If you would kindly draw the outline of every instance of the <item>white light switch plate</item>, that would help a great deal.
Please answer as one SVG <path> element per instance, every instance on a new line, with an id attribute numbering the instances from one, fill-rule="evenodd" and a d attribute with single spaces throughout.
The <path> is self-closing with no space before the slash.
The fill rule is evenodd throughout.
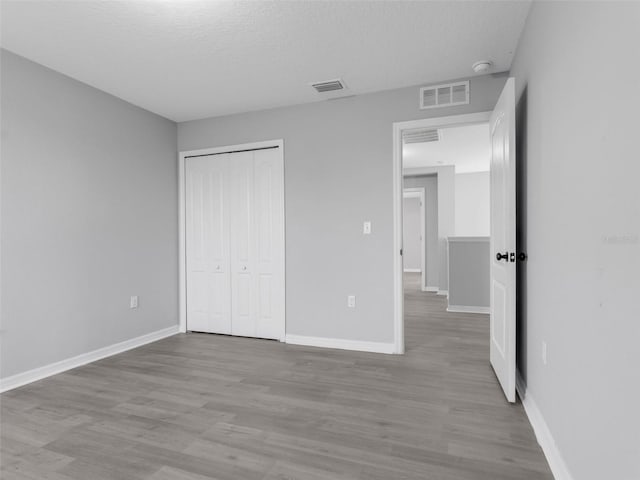
<path id="1" fill-rule="evenodd" d="M 369 221 L 365 221 L 363 224 L 363 234 L 367 235 L 371 234 L 371 222 Z"/>
<path id="2" fill-rule="evenodd" d="M 356 304 L 356 299 L 355 295 L 349 295 L 347 301 L 347 306 L 350 308 L 355 308 Z"/>
<path id="3" fill-rule="evenodd" d="M 133 309 L 139 308 L 138 307 L 138 296 L 131 296 L 130 299 L 130 308 Z"/>

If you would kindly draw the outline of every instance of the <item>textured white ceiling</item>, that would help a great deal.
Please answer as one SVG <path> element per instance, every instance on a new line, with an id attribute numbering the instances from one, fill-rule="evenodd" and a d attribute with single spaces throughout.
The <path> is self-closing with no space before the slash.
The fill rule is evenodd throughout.
<path id="1" fill-rule="evenodd" d="M 403 168 L 407 169 L 423 167 L 454 165 L 456 173 L 465 173 L 489 171 L 491 150 L 489 136 L 489 128 L 488 124 L 475 125 L 440 129 L 440 140 L 435 142 L 407 144 L 403 148 Z"/>
<path id="2" fill-rule="evenodd" d="M 471 64 L 481 58 L 494 61 L 496 72 L 508 70 L 530 5 L 528 1 L 496 2 L 492 1 L 448 2 L 350 1 L 140 1 L 2 1 L 1 43 L 4 48 L 171 119 L 180 121 L 321 100 L 308 83 L 341 77 L 350 88 L 350 95 L 433 82 L 472 75 Z"/>

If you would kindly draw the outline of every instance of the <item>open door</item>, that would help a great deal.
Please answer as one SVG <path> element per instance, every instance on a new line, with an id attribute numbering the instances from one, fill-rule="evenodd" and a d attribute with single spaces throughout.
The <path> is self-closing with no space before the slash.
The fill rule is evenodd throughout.
<path id="1" fill-rule="evenodd" d="M 490 171 L 491 205 L 491 245 L 490 330 L 490 362 L 509 402 L 515 402 L 516 366 L 516 262 L 516 197 L 515 118 L 515 85 L 514 78 L 509 78 L 506 83 L 490 119 L 491 160 Z"/>

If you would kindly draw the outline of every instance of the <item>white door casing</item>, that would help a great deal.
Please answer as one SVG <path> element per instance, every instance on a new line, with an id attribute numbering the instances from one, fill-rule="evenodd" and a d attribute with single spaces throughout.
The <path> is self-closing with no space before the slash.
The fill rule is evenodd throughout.
<path id="1" fill-rule="evenodd" d="M 232 153 L 224 154 L 222 148 L 182 153 L 180 157 L 184 183 L 181 193 L 184 209 L 181 219 L 181 250 L 184 254 L 185 275 L 181 279 L 181 331 L 188 330 L 285 340 L 284 173 L 282 141 L 226 147 Z M 203 188 L 203 178 L 208 178 L 207 188 Z"/>
<path id="2" fill-rule="evenodd" d="M 491 216 L 491 253 L 490 282 L 491 287 L 490 300 L 490 361 L 508 401 L 515 403 L 516 363 L 516 183 L 515 132 L 515 87 L 513 78 L 509 78 L 506 83 L 490 119 L 491 162 L 490 166 Z"/>

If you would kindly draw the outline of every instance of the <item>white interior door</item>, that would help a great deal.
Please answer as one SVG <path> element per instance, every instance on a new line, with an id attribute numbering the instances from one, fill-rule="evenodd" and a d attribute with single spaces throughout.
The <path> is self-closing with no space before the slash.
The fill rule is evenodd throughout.
<path id="1" fill-rule="evenodd" d="M 188 287 L 186 296 L 188 329 L 194 331 L 231 334 L 231 307 L 229 237 L 229 184 L 228 155 L 216 155 L 214 160 L 210 157 L 196 157 L 187 159 L 185 164 L 186 192 L 185 204 L 186 208 L 186 279 Z"/>
<path id="2" fill-rule="evenodd" d="M 516 251 L 516 203 L 515 124 L 515 87 L 513 78 L 509 77 L 490 118 L 490 131 L 492 152 L 490 169 L 491 209 L 491 252 L 490 337 L 490 362 L 509 402 L 515 402 L 516 362 L 515 348 L 516 334 Z"/>

